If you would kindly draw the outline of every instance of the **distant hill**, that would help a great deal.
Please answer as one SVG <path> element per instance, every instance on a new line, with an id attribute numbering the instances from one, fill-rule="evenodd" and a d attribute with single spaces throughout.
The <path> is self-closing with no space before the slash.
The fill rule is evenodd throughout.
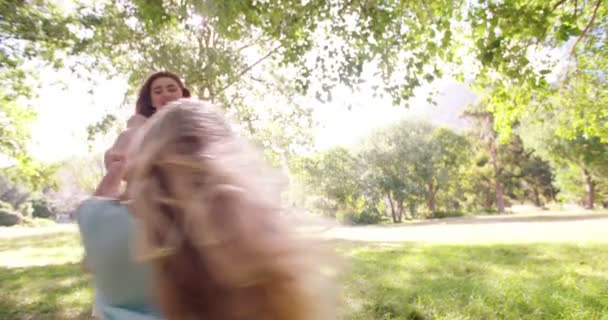
<path id="1" fill-rule="evenodd" d="M 389 98 L 381 99 L 376 99 L 364 94 L 351 94 L 343 93 L 340 101 L 325 105 L 318 105 L 315 112 L 319 125 L 314 129 L 315 143 L 317 148 L 321 150 L 338 145 L 352 145 L 357 143 L 375 129 L 403 119 L 414 121 L 425 121 L 438 126 L 445 126 L 460 132 L 470 126 L 469 122 L 461 116 L 466 106 L 474 102 L 476 98 L 473 92 L 467 89 L 465 85 L 445 80 L 436 88 L 440 91 L 434 97 L 437 106 L 429 104 L 426 100 L 426 94 L 420 94 L 411 100 L 409 108 L 392 106 Z"/>
<path id="2" fill-rule="evenodd" d="M 446 126 L 456 130 L 463 130 L 470 126 L 470 122 L 465 118 L 461 116 L 467 105 L 475 102 L 476 98 L 474 93 L 461 84 L 451 83 L 440 88 L 440 92 L 435 96 L 436 106 L 426 104 L 411 107 L 411 114 L 416 117 L 436 125 Z"/>

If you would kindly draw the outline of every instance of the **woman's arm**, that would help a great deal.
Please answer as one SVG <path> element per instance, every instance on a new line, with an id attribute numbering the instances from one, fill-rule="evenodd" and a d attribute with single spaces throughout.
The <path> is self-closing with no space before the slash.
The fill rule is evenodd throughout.
<path id="1" fill-rule="evenodd" d="M 126 160 L 124 156 L 117 156 L 108 166 L 108 171 L 99 184 L 93 195 L 101 197 L 118 198 L 120 192 L 120 188 L 122 180 L 124 176 L 124 170 Z"/>
<path id="2" fill-rule="evenodd" d="M 127 128 L 132 128 L 139 127 L 143 125 L 147 119 L 147 118 L 141 115 L 137 114 L 135 114 L 128 119 L 127 124 Z"/>
<path id="3" fill-rule="evenodd" d="M 126 157 L 130 146 L 136 133 L 138 126 L 134 126 L 121 133 L 117 138 L 114 144 L 104 155 L 104 162 L 108 173 L 103 177 L 94 194 L 95 196 L 112 197 L 117 197 L 120 193 L 120 186 L 124 176 L 126 163 Z"/>

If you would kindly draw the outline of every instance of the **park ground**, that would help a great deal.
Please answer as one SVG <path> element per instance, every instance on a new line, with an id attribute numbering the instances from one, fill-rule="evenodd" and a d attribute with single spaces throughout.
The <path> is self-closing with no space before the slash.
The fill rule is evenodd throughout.
<path id="1" fill-rule="evenodd" d="M 333 245 L 347 263 L 341 278 L 341 300 L 340 319 L 444 319 L 448 320 L 469 319 L 608 319 L 608 212 L 587 213 L 571 211 L 447 219 L 404 224 L 395 226 L 338 227 L 322 228 L 317 232 Z M 0 228 L 0 319 L 89 319 L 92 297 L 90 278 L 81 271 L 80 262 L 82 255 L 77 232 L 73 224 L 41 228 Z"/>

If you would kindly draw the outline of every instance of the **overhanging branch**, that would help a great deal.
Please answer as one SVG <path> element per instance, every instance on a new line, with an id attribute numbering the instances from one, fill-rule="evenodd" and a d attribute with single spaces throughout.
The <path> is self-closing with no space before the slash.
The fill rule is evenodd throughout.
<path id="1" fill-rule="evenodd" d="M 224 91 L 235 83 L 241 77 L 248 72 L 257 65 L 259 64 L 270 57 L 279 50 L 282 46 L 282 44 L 279 44 L 270 51 L 265 55 L 253 63 L 237 73 L 236 77 L 218 91 L 218 93 L 222 92 Z"/>
<path id="2" fill-rule="evenodd" d="M 585 36 L 588 32 L 592 26 L 595 20 L 598 11 L 601 4 L 601 0 L 597 0 L 595 4 L 593 13 L 590 19 L 590 20 L 573 46 L 572 45 L 571 52 L 573 54 L 575 54 L 575 49 L 576 47 L 579 43 Z"/>

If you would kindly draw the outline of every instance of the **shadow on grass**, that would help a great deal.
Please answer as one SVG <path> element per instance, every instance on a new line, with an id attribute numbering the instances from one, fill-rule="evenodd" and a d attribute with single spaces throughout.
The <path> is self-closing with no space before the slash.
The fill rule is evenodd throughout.
<path id="1" fill-rule="evenodd" d="M 90 319 L 90 312 L 92 305 L 92 291 L 88 276 L 83 273 L 79 263 L 58 265 L 40 266 L 22 268 L 0 268 L 0 319 Z"/>
<path id="2" fill-rule="evenodd" d="M 376 245 L 339 241 L 338 246 L 343 253 L 351 258 L 350 272 L 344 278 L 344 294 L 346 306 L 342 314 L 342 319 L 559 319 L 601 319 L 608 311 L 608 248 L 600 246 L 552 245 L 433 246 L 416 244 L 400 245 Z"/>
<path id="3" fill-rule="evenodd" d="M 572 214 L 562 213 L 564 214 L 549 214 L 526 216 L 519 216 L 516 214 L 484 216 L 482 218 L 474 216 L 470 216 L 449 218 L 435 219 L 416 221 L 405 223 L 390 224 L 382 225 L 388 228 L 406 226 L 411 227 L 433 225 L 471 225 L 484 224 L 507 223 L 545 222 L 557 222 L 580 221 L 608 219 L 608 214 L 604 213 L 590 213 L 582 214 L 578 213 Z"/>
<path id="4" fill-rule="evenodd" d="M 529 244 L 523 245 L 446 245 L 375 243 L 336 240 L 329 243 L 336 245 L 339 252 L 350 260 L 350 268 L 343 276 L 343 295 L 346 305 L 341 311 L 341 320 L 433 319 L 455 320 L 460 319 L 605 319 L 608 312 L 608 247 L 600 245 Z M 83 274 L 79 263 L 63 264 L 17 268 L 0 268 L 0 319 L 89 319 L 93 293 L 87 275 Z M 61 246 L 76 248 L 79 244 L 77 233 L 55 233 L 49 236 L 36 236 L 20 237 L 18 241 L 0 241 L 0 250 L 14 250 L 27 247 L 35 247 L 41 250 Z"/>

